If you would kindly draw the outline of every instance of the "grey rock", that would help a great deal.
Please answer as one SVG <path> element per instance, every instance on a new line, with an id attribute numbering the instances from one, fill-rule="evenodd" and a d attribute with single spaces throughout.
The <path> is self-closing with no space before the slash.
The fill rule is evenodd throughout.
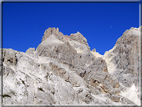
<path id="1" fill-rule="evenodd" d="M 28 48 L 30 49 L 26 50 L 26 53 L 30 54 L 34 54 L 35 48 Z"/>
<path id="2" fill-rule="evenodd" d="M 78 33 L 72 34 L 70 35 L 69 38 L 83 44 L 88 45 L 87 40 L 80 32 L 76 32 Z"/>
<path id="3" fill-rule="evenodd" d="M 115 48 L 112 48 L 114 49 L 107 53 L 106 52 L 104 56 L 107 57 L 111 58 L 111 59 L 110 63 L 111 62 L 116 65 L 116 69 L 118 69 L 118 70 L 123 72 L 120 73 L 116 72 L 115 71 L 113 75 L 115 75 L 118 79 L 124 86 L 129 87 L 134 83 L 135 79 L 131 78 L 132 77 L 137 77 L 137 78 L 139 77 L 140 57 L 140 36 L 137 34 L 139 34 L 139 30 L 135 28 L 131 28 L 131 29 L 124 32 L 122 36 L 123 37 L 120 37 L 117 41 L 115 45 Z M 127 81 L 127 79 L 128 79 L 130 78 L 132 79 Z M 110 55 L 113 54 L 113 56 Z M 126 81 L 128 82 L 123 82 Z M 135 84 L 137 87 L 136 83 Z"/>
<path id="4" fill-rule="evenodd" d="M 50 28 L 46 29 L 42 38 L 42 42 L 47 39 L 50 35 L 54 34 L 56 37 L 57 38 L 62 41 L 65 42 L 66 42 L 70 39 L 69 38 L 67 35 L 63 35 L 63 33 L 61 32 L 59 32 L 59 28 L 55 29 L 57 28 Z"/>
<path id="5" fill-rule="evenodd" d="M 125 97 L 122 97 L 120 94 L 120 98 L 119 96 L 120 100 L 120 102 L 123 104 L 129 104 L 137 106 L 136 105 L 136 104 Z"/>
<path id="6" fill-rule="evenodd" d="M 77 53 L 76 51 L 68 42 L 66 43 L 63 42 L 58 40 L 55 36 L 56 35 L 52 35 L 44 41 L 37 47 L 36 52 L 37 52 L 36 54 L 40 56 L 49 57 L 58 59 L 58 60 L 63 62 L 72 63 L 72 61 Z M 54 40 L 54 41 L 51 40 L 55 39 Z"/>
<path id="7" fill-rule="evenodd" d="M 139 80 L 137 77 L 140 75 L 139 70 L 140 58 L 138 54 L 136 54 L 140 52 L 136 37 L 131 36 L 130 35 L 132 32 L 126 31 L 121 38 L 119 38 L 117 42 L 115 47 L 106 54 L 102 56 L 94 50 L 91 52 L 86 39 L 81 33 L 71 34 L 70 36 L 62 35 L 64 34 L 58 31 L 60 29 L 50 28 L 45 31 L 43 36 L 42 41 L 36 49 L 30 47 L 25 53 L 16 51 L 11 49 L 3 49 L 3 57 L 1 61 L 3 66 L 2 65 L 1 70 L 3 67 L 3 86 L 4 92 L 2 96 L 5 105 L 17 104 L 22 105 L 31 105 L 29 104 L 40 105 L 42 104 L 47 105 L 80 105 L 96 105 L 94 104 L 102 105 L 102 104 L 106 105 L 113 104 L 111 105 L 124 104 L 131 104 L 136 105 L 132 101 L 120 95 L 121 91 L 126 91 L 134 83 L 138 87 Z M 130 30 L 134 31 L 137 30 L 133 28 Z M 113 69 L 111 68 L 113 63 L 114 65 Z M 130 37 L 130 40 L 126 40 Z M 114 74 L 111 73 L 113 70 Z"/>
<path id="8" fill-rule="evenodd" d="M 91 85 L 89 85 L 89 88 L 92 94 L 97 95 L 101 94 L 101 93 L 98 88 L 94 87 Z"/>
<path id="9" fill-rule="evenodd" d="M 118 80 L 124 87 L 122 90 L 124 91 L 125 90 L 128 88 L 132 87 L 133 83 L 137 90 L 139 90 L 140 85 L 139 87 L 140 79 L 139 81 L 140 71 L 140 64 L 141 60 L 140 55 L 140 31 L 141 27 L 139 28 L 133 28 L 133 27 L 130 29 L 125 31 L 122 36 L 118 39 L 114 47 L 109 51 L 105 53 L 104 58 L 108 64 L 108 70 L 111 75 L 115 76 Z"/>
<path id="10" fill-rule="evenodd" d="M 95 52 L 96 52 L 96 51 L 95 47 L 92 51 Z"/>
<path id="11" fill-rule="evenodd" d="M 3 49 L 3 59 L 2 60 L 8 65 L 16 65 L 17 61 L 16 56 L 16 51 L 15 51 L 11 49 Z"/>

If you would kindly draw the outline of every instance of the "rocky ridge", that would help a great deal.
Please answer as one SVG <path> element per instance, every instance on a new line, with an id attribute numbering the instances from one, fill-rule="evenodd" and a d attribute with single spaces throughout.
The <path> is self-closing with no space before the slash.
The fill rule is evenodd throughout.
<path id="1" fill-rule="evenodd" d="M 41 105 L 39 104 L 48 105 L 80 105 L 84 104 L 88 105 L 92 104 L 103 105 L 140 105 L 140 85 L 139 87 L 140 79 L 140 47 L 140 28 L 132 28 L 129 30 L 125 31 L 123 35 L 118 39 L 113 49 L 105 53 L 105 55 L 101 55 L 97 52 L 95 50 L 91 51 L 86 38 L 79 32 L 69 35 L 71 36 L 64 35 L 60 32 L 58 28 L 49 28 L 45 31 L 43 36 L 42 41 L 37 48 L 29 48 L 25 53 L 21 52 L 11 49 L 3 49 L 3 56 L 1 60 L 3 64 L 2 68 L 3 70 L 3 94 L 2 96 L 4 105 L 12 105 L 16 104 L 23 105 L 28 105 L 32 104 Z M 131 98 L 135 97 L 135 101 Z M 131 96 L 126 95 L 131 93 Z"/>

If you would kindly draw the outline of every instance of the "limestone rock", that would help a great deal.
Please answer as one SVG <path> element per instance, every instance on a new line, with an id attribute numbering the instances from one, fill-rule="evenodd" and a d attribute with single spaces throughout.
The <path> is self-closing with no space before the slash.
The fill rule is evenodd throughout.
<path id="1" fill-rule="evenodd" d="M 28 48 L 30 49 L 26 50 L 26 53 L 30 54 L 34 54 L 35 50 L 35 48 Z"/>
<path id="2" fill-rule="evenodd" d="M 76 32 L 78 33 L 72 34 L 70 35 L 69 38 L 83 44 L 88 45 L 87 40 L 80 32 Z"/>
<path id="3" fill-rule="evenodd" d="M 3 49 L 3 56 L 2 60 L 8 65 L 16 65 L 17 61 L 16 56 L 16 52 L 14 50 L 10 49 Z"/>
<path id="4" fill-rule="evenodd" d="M 106 60 L 108 68 L 108 72 L 112 75 L 116 77 L 121 84 L 125 87 L 129 88 L 134 84 L 136 89 L 139 90 L 140 86 L 139 87 L 140 79 L 139 81 L 140 71 L 140 65 L 141 61 L 140 54 L 140 28 L 133 28 L 133 27 L 130 29 L 125 31 L 122 36 L 118 39 L 114 47 L 110 51 L 106 52 L 103 58 Z M 133 101 L 133 99 L 130 100 Z"/>
<path id="5" fill-rule="evenodd" d="M 95 52 L 96 52 L 96 51 L 95 47 L 92 51 Z"/>
<path id="6" fill-rule="evenodd" d="M 45 31 L 43 36 L 42 41 L 36 49 L 30 47 L 25 53 L 16 51 L 11 49 L 3 49 L 2 54 L 3 56 L 1 60 L 3 66 L 0 67 L 3 71 L 3 94 L 0 94 L 2 96 L 4 105 L 35 105 L 40 106 L 41 104 L 46 106 L 51 105 L 101 105 L 110 105 L 136 104 L 140 103 L 136 101 L 132 101 L 129 97 L 125 96 L 128 92 L 132 92 L 135 94 L 130 97 L 134 97 L 137 95 L 134 90 L 134 89 L 138 87 L 139 79 L 138 80 L 139 73 L 140 55 L 139 57 L 140 49 L 139 42 L 137 42 L 139 29 L 133 28 L 125 32 L 121 38 L 119 38 L 114 48 L 108 52 L 103 56 L 96 52 L 95 50 L 91 51 L 86 38 L 82 34 L 78 32 L 69 36 L 64 35 L 60 32 L 58 28 L 50 28 Z"/>
<path id="7" fill-rule="evenodd" d="M 38 46 L 36 50 L 36 54 L 40 56 L 42 56 L 54 58 L 58 59 L 58 60 L 63 62 L 72 63 L 72 61 L 77 53 L 75 49 L 67 42 L 68 43 L 65 43 L 59 40 L 54 36 L 56 35 L 50 35 L 50 37 L 49 37 Z"/>
<path id="8" fill-rule="evenodd" d="M 49 28 L 45 30 L 44 35 L 42 38 L 42 42 L 47 39 L 50 35 L 54 34 L 58 39 L 64 42 L 66 42 L 70 39 L 69 38 L 67 35 L 63 35 L 63 33 L 59 32 L 59 28 L 55 29 L 57 28 Z"/>

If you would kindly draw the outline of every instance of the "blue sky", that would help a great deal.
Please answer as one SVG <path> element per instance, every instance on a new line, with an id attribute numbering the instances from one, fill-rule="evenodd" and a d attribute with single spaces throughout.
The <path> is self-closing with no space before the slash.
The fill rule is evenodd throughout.
<path id="1" fill-rule="evenodd" d="M 112 49 L 116 42 L 119 37 L 121 37 L 125 30 L 129 29 L 132 27 L 139 27 L 139 3 L 3 3 L 3 48 L 12 48 L 12 49 L 24 52 L 29 48 L 32 47 L 37 48 L 37 47 L 41 42 L 41 40 L 45 30 L 51 27 L 59 28 L 60 31 L 65 35 L 70 35 L 71 33 L 75 33 L 78 31 L 83 34 L 83 36 L 87 39 L 88 43 L 91 48 L 91 50 L 95 48 L 97 52 L 101 53 L 99 54 L 104 54 L 104 52 L 109 50 Z"/>

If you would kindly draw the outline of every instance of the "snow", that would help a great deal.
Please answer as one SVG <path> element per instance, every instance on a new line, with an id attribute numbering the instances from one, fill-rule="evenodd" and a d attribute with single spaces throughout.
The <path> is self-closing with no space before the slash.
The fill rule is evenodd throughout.
<path id="1" fill-rule="evenodd" d="M 136 92 L 137 90 L 134 84 L 133 84 L 129 90 L 125 92 L 122 92 L 121 90 L 121 94 L 122 96 L 127 98 L 136 104 L 139 105 L 141 104 L 140 100 L 139 100 Z"/>

